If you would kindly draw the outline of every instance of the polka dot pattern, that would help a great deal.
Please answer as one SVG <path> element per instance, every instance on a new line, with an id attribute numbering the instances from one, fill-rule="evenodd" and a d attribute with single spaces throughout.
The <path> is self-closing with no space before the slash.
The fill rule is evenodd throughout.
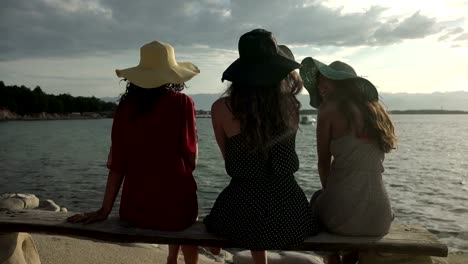
<path id="1" fill-rule="evenodd" d="M 245 140 L 241 133 L 226 140 L 225 167 L 228 174 L 232 178 L 229 184 L 219 195 L 210 213 L 204 220 L 206 226 L 209 231 L 236 241 L 240 243 L 246 248 L 253 250 L 267 250 L 279 249 L 302 242 L 305 237 L 315 234 L 319 231 L 319 223 L 317 215 L 313 212 L 304 193 L 295 180 L 294 174 L 299 168 L 299 161 L 295 149 L 295 134 L 277 137 L 266 156 L 259 152 L 250 152 L 245 145 Z"/>

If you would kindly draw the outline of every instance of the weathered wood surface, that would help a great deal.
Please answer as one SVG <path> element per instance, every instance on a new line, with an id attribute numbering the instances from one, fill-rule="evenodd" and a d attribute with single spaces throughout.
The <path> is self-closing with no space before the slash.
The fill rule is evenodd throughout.
<path id="1" fill-rule="evenodd" d="M 185 244 L 205 246 L 234 247 L 242 247 L 234 242 L 207 232 L 203 223 L 199 222 L 187 229 L 179 232 L 168 232 L 135 228 L 127 225 L 114 216 L 105 221 L 87 225 L 66 223 L 66 218 L 74 213 L 55 212 L 35 210 L 5 211 L 0 211 L 0 232 L 26 232 L 76 236 L 114 242 L 134 242 L 168 244 Z M 421 226 L 394 224 L 389 234 L 381 238 L 338 236 L 324 232 L 309 238 L 299 245 L 282 250 L 310 251 L 370 250 L 375 250 L 380 252 L 435 256 L 445 257 L 449 253 L 446 245 L 438 241 L 434 236 Z"/>

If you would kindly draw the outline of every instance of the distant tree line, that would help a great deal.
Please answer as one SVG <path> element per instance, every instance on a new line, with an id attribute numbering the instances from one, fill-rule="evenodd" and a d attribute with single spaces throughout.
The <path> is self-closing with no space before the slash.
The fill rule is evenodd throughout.
<path id="1" fill-rule="evenodd" d="M 74 97 L 68 94 L 55 95 L 44 93 L 38 85 L 32 90 L 24 86 L 6 86 L 3 81 L 0 81 L 0 107 L 4 107 L 20 115 L 29 115 L 35 113 L 43 113 L 41 112 L 63 114 L 75 112 L 113 112 L 116 108 L 116 104 L 111 102 L 106 102 L 94 97 Z"/>

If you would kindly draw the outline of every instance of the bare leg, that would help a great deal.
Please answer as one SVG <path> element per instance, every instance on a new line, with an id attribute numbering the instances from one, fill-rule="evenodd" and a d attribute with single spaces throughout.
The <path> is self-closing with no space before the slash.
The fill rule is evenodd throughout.
<path id="1" fill-rule="evenodd" d="M 188 264 L 198 264 L 198 246 L 195 246 L 183 245 L 181 246 L 184 257 L 185 263 Z"/>
<path id="2" fill-rule="evenodd" d="M 169 249 L 167 260 L 167 264 L 177 264 L 178 257 L 180 245 L 168 245 L 168 249 Z"/>
<path id="3" fill-rule="evenodd" d="M 251 249 L 251 253 L 253 261 L 256 264 L 267 264 L 267 251 L 252 251 Z"/>
<path id="4" fill-rule="evenodd" d="M 340 255 L 338 254 L 330 254 L 332 255 L 328 255 L 328 264 L 341 264 L 341 262 Z"/>

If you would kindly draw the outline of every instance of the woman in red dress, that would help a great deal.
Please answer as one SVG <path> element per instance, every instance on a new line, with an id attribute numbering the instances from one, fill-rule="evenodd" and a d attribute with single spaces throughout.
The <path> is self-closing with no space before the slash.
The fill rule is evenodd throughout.
<path id="1" fill-rule="evenodd" d="M 185 88 L 185 82 L 199 73 L 199 69 L 191 63 L 176 62 L 173 48 L 167 44 L 155 41 L 142 46 L 139 66 L 123 70 L 116 70 L 116 74 L 127 81 L 126 92 L 122 95 L 114 117 L 112 129 L 112 143 L 107 165 L 109 169 L 107 184 L 102 207 L 97 211 L 74 215 L 67 221 L 88 223 L 105 220 L 111 212 L 115 199 L 123 182 L 119 214 L 121 219 L 135 227 L 169 231 L 183 230 L 195 223 L 198 215 L 197 197 L 196 193 L 197 187 L 192 173 L 197 163 L 197 136 L 196 132 L 194 104 L 190 97 L 180 92 Z M 198 255 L 196 246 L 181 246 L 186 263 L 198 263 Z M 180 245 L 170 245 L 167 263 L 176 263 Z"/>

